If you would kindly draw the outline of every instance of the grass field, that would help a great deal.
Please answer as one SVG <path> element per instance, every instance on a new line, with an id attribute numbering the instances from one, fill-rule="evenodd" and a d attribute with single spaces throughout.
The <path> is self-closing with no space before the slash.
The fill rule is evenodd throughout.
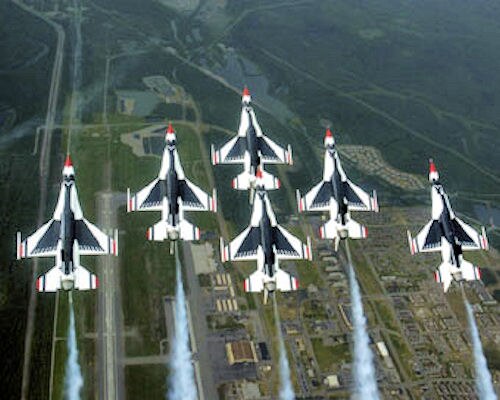
<path id="1" fill-rule="evenodd" d="M 325 373 L 330 372 L 335 364 L 348 363 L 351 359 L 350 349 L 348 343 L 338 344 L 332 346 L 328 346 L 324 345 L 322 338 L 312 338 L 311 341 L 316 359 L 319 365 L 320 370 Z"/>

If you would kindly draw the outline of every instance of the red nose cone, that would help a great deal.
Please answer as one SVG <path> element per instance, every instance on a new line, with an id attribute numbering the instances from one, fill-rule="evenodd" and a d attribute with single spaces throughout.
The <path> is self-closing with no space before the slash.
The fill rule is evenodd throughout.
<path id="1" fill-rule="evenodd" d="M 72 161 L 69 154 L 68 154 L 65 161 L 64 166 L 67 167 L 71 167 L 73 165 L 72 162 Z"/>
<path id="2" fill-rule="evenodd" d="M 256 174 L 256 178 L 261 179 L 262 177 L 262 172 L 260 168 L 257 168 Z"/>
<path id="3" fill-rule="evenodd" d="M 434 161 L 433 163 L 433 159 L 430 159 L 429 162 L 429 173 L 433 173 L 437 172 L 437 170 Z"/>
<path id="4" fill-rule="evenodd" d="M 325 137 L 328 138 L 333 137 L 332 133 L 330 129 L 331 128 L 327 128 L 326 130 Z"/>
<path id="5" fill-rule="evenodd" d="M 250 92 L 247 86 L 245 86 L 243 90 L 243 94 L 241 95 L 246 96 L 250 96 Z"/>
<path id="6" fill-rule="evenodd" d="M 169 123 L 168 126 L 166 133 L 168 134 L 172 134 L 175 133 L 171 123 Z"/>

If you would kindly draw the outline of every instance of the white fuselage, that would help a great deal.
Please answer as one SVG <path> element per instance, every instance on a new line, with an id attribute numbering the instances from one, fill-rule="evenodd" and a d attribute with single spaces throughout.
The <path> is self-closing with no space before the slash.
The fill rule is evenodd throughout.
<path id="1" fill-rule="evenodd" d="M 258 190 L 255 195 L 251 220 L 251 227 L 260 227 L 260 243 L 257 249 L 257 269 L 261 271 L 265 274 L 265 281 L 264 285 L 270 292 L 275 290 L 276 286 L 276 272 L 279 268 L 274 241 L 273 229 L 277 226 L 277 221 L 266 192 L 265 190 Z"/>
<path id="2" fill-rule="evenodd" d="M 161 216 L 162 220 L 167 222 L 167 235 L 169 239 L 175 240 L 179 238 L 179 223 L 184 220 L 184 213 L 182 201 L 179 201 L 180 197 L 179 188 L 179 180 L 185 180 L 185 175 L 177 151 L 175 141 L 167 141 L 162 158 L 161 167 L 158 176 L 159 180 L 165 183 L 164 195 L 162 199 Z"/>
<path id="3" fill-rule="evenodd" d="M 57 204 L 53 216 L 53 220 L 60 223 L 59 239 L 57 243 L 56 256 L 56 264 L 60 269 L 62 273 L 61 278 L 61 285 L 64 290 L 71 290 L 74 285 L 74 272 L 76 267 L 80 266 L 80 258 L 78 241 L 75 237 L 74 226 L 75 220 L 83 219 L 83 215 L 79 201 L 77 191 L 74 180 L 65 177 L 61 187 Z"/>
<path id="4" fill-rule="evenodd" d="M 324 182 L 332 185 L 333 194 L 330 200 L 330 207 L 329 211 L 330 215 L 330 219 L 336 220 L 338 224 L 338 230 L 340 238 L 346 238 L 348 235 L 348 229 L 346 225 L 350 219 L 350 214 L 347 207 L 348 203 L 344 191 L 345 186 L 347 181 L 347 177 L 342 167 L 337 151 L 332 147 L 326 147 L 324 158 L 324 167 L 323 178 Z"/>

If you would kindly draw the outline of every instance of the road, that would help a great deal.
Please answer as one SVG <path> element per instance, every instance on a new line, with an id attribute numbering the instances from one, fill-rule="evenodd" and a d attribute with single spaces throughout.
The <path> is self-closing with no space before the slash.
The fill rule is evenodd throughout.
<path id="1" fill-rule="evenodd" d="M 199 394 L 199 398 L 212 399 L 218 399 L 218 395 L 213 377 L 211 359 L 210 361 L 207 339 L 208 333 L 208 329 L 204 307 L 205 301 L 201 293 L 198 278 L 195 272 L 193 257 L 191 251 L 191 247 L 188 242 L 182 241 L 183 263 L 188 288 L 186 295 L 188 300 L 191 320 L 193 327 L 196 344 L 199 369 L 202 371 L 201 378 L 203 393 Z"/>
<path id="2" fill-rule="evenodd" d="M 42 20 L 52 27 L 57 32 L 57 42 L 54 62 L 52 70 L 51 81 L 49 92 L 47 111 L 45 121 L 45 128 L 40 149 L 39 168 L 39 177 L 40 197 L 38 213 L 37 226 L 40 226 L 44 222 L 46 209 L 47 197 L 47 185 L 50 169 L 51 149 L 52 135 L 56 114 L 61 81 L 61 76 L 63 61 L 65 37 L 65 33 L 62 27 L 44 15 L 29 7 L 18 0 L 12 0 L 12 2 L 23 10 Z M 21 400 L 28 399 L 29 389 L 32 346 L 37 295 L 34 285 L 38 274 L 38 260 L 34 259 L 32 266 L 32 277 L 30 297 L 27 313 L 27 324 L 25 338 L 22 385 L 21 390 Z"/>

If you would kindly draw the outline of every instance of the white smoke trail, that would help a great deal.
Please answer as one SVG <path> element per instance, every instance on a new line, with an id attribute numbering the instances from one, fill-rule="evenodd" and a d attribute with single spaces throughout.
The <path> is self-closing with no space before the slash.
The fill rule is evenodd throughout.
<path id="1" fill-rule="evenodd" d="M 65 369 L 65 375 L 64 386 L 65 398 L 69 400 L 76 400 L 80 399 L 80 392 L 83 385 L 83 379 L 80 366 L 78 362 L 78 350 L 76 338 L 76 333 L 74 313 L 72 297 L 72 292 L 69 293 L 70 313 L 69 330 L 67 343 L 68 357 Z"/>
<path id="2" fill-rule="evenodd" d="M 487 366 L 487 362 L 483 352 L 482 346 L 478 329 L 474 317 L 472 308 L 467 300 L 464 298 L 467 315 L 472 341 L 476 378 L 476 388 L 478 396 L 480 400 L 493 400 L 497 399 L 492 383 L 492 378 Z"/>
<path id="3" fill-rule="evenodd" d="M 366 318 L 364 314 L 360 290 L 350 259 L 349 261 L 349 275 L 351 298 L 351 305 L 354 333 L 354 360 L 353 367 L 354 391 L 353 398 L 357 398 L 365 400 L 378 400 L 379 396 L 378 392 L 372 351 L 369 345 L 369 336 L 367 330 Z M 349 250 L 346 245 L 349 260 L 350 256 Z"/>
<path id="4" fill-rule="evenodd" d="M 280 400 L 294 400 L 295 396 L 291 380 L 289 364 L 282 334 L 279 314 L 277 305 L 276 296 L 272 296 L 273 299 L 274 315 L 279 344 L 279 363 L 280 379 L 281 383 L 279 392 L 279 396 Z"/>
<path id="5" fill-rule="evenodd" d="M 191 358 L 191 353 L 189 343 L 189 333 L 187 311 L 181 273 L 181 265 L 178 256 L 177 242 L 175 245 L 176 271 L 176 287 L 175 310 L 175 331 L 173 341 L 170 352 L 170 382 L 168 394 L 168 399 L 173 400 L 197 400 L 196 383 L 194 377 L 194 370 Z"/>

